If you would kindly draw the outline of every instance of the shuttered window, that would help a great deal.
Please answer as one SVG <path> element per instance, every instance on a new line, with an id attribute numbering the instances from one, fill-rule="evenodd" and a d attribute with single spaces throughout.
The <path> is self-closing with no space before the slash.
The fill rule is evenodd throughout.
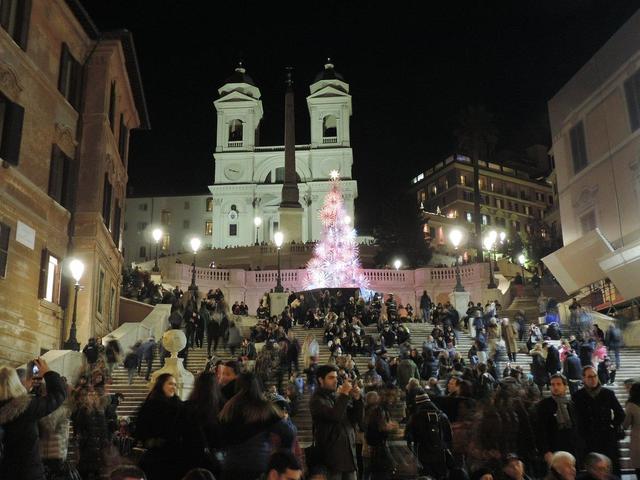
<path id="1" fill-rule="evenodd" d="M 31 0 L 0 0 L 0 25 L 22 49 L 26 51 L 31 9 Z"/>
<path id="2" fill-rule="evenodd" d="M 59 90 L 62 94 L 76 110 L 79 110 L 80 104 L 82 84 L 82 66 L 72 55 L 67 45 L 63 43 L 60 64 L 59 82 L 58 86 Z"/>
<path id="3" fill-rule="evenodd" d="M 631 131 L 637 130 L 640 126 L 640 69 L 624 82 L 625 93 L 629 117 Z"/>
<path id="4" fill-rule="evenodd" d="M 102 215 L 104 223 L 108 230 L 111 230 L 111 215 L 112 193 L 112 187 L 107 174 L 106 173 L 104 177 L 103 196 L 103 202 Z"/>
<path id="5" fill-rule="evenodd" d="M 39 288 L 39 292 L 38 297 L 46 300 L 52 303 L 59 304 L 60 302 L 61 280 L 61 260 L 46 249 L 43 249 L 41 257 L 41 264 Z"/>
<path id="6" fill-rule="evenodd" d="M 18 166 L 19 160 L 22 129 L 24 116 L 24 109 L 19 105 L 12 102 L 0 93 L 0 158 L 10 164 Z"/>
<path id="7" fill-rule="evenodd" d="M 122 249 L 120 243 L 121 233 L 121 218 L 122 210 L 120 205 L 116 200 L 116 205 L 115 205 L 113 225 L 112 232 L 112 237 L 115 245 L 118 250 Z"/>
<path id="8" fill-rule="evenodd" d="M 574 169 L 574 173 L 577 173 L 587 166 L 588 163 L 586 145 L 584 126 L 582 122 L 580 122 L 570 130 L 570 135 L 572 156 Z"/>
<path id="9" fill-rule="evenodd" d="M 69 166 L 71 161 L 57 145 L 53 145 L 50 165 L 49 188 L 49 195 L 61 205 L 69 210 L 70 204 Z"/>

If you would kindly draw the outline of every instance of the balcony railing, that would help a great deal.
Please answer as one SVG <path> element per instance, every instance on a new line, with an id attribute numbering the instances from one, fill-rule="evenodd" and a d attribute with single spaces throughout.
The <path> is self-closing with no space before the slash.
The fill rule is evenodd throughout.
<path id="1" fill-rule="evenodd" d="M 337 143 L 337 137 L 323 137 L 323 144 L 333 144 Z"/>
<path id="2" fill-rule="evenodd" d="M 228 143 L 228 147 L 231 148 L 243 147 L 243 141 L 229 141 Z"/>

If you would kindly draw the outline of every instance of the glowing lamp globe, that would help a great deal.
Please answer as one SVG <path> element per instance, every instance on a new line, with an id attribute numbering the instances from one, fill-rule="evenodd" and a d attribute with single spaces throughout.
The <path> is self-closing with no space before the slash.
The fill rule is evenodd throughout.
<path id="1" fill-rule="evenodd" d="M 274 241 L 277 247 L 279 248 L 283 245 L 284 239 L 284 234 L 281 232 L 279 231 L 274 233 Z"/>
<path id="2" fill-rule="evenodd" d="M 190 240 L 190 244 L 191 248 L 195 255 L 199 249 L 201 245 L 201 241 L 199 238 L 195 237 Z"/>
<path id="3" fill-rule="evenodd" d="M 463 235 L 461 230 L 457 229 L 453 229 L 449 234 L 449 238 L 455 249 L 457 249 L 460 245 L 461 244 Z"/>
<path id="4" fill-rule="evenodd" d="M 483 243 L 486 250 L 492 250 L 492 249 L 495 239 L 491 238 L 491 235 L 490 235 L 486 237 L 485 238 L 483 242 Z"/>
<path id="5" fill-rule="evenodd" d="M 262 221 L 261 217 L 255 217 L 254 220 L 254 224 L 256 227 L 257 228 L 261 226 L 262 222 Z"/>
<path id="6" fill-rule="evenodd" d="M 526 259 L 523 253 L 518 256 L 518 261 L 522 267 L 525 263 Z"/>
<path id="7" fill-rule="evenodd" d="M 83 262 L 77 259 L 73 259 L 70 263 L 69 267 L 72 277 L 78 284 L 84 272 L 85 267 Z"/>
<path id="8" fill-rule="evenodd" d="M 506 234 L 503 230 L 503 232 L 500 232 L 499 237 L 501 242 L 505 242 L 504 241 L 506 238 Z"/>
<path id="9" fill-rule="evenodd" d="M 153 238 L 156 243 L 159 242 L 162 237 L 163 233 L 163 231 L 159 228 L 157 228 L 153 230 L 152 235 Z"/>
<path id="10" fill-rule="evenodd" d="M 397 259 L 393 261 L 395 262 L 393 263 L 396 270 L 399 270 L 402 264 L 401 260 Z"/>

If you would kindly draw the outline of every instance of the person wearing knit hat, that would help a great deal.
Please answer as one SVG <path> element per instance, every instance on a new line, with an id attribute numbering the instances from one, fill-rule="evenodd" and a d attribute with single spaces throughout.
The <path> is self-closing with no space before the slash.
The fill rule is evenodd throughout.
<path id="1" fill-rule="evenodd" d="M 415 396 L 415 411 L 410 417 L 406 425 L 405 434 L 407 441 L 415 443 L 418 457 L 422 465 L 421 474 L 443 479 L 447 473 L 447 465 L 450 459 L 450 449 L 452 438 L 452 430 L 447 415 L 440 410 L 431 400 L 428 394 L 423 392 Z"/>

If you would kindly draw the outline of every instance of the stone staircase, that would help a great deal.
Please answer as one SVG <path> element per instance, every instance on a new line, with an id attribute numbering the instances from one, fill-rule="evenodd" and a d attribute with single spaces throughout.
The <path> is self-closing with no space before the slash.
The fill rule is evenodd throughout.
<path id="1" fill-rule="evenodd" d="M 122 392 L 126 398 L 117 411 L 120 416 L 134 417 L 137 409 L 148 393 L 148 385 L 143 376 L 136 376 L 132 385 L 128 385 L 127 371 L 122 367 L 117 367 L 114 371 L 114 380 L 110 392 Z M 616 376 L 616 384 L 608 388 L 612 389 L 623 406 L 627 398 L 627 394 L 623 386 L 623 380 L 631 377 L 640 378 L 640 348 L 623 348 L 621 352 L 621 367 Z M 302 448 L 311 444 L 312 438 L 312 423 L 309 408 L 310 394 L 307 388 L 299 400 L 298 413 L 292 418 L 298 429 L 298 440 Z M 330 356 L 329 350 L 323 342 L 323 328 L 309 329 L 296 325 L 291 329 L 302 344 L 307 334 L 312 333 L 320 345 L 319 364 L 327 363 Z M 429 323 L 407 324 L 411 332 L 411 344 L 420 351 L 423 343 L 429 335 L 434 326 Z M 187 368 L 196 375 L 203 370 L 207 361 L 205 348 L 190 350 L 187 362 Z M 457 348 L 465 359 L 472 342 L 470 335 L 466 332 L 459 332 Z M 624 470 L 631 470 L 629 455 L 629 436 L 621 442 L 622 466 Z M 404 417 L 404 402 L 400 401 L 390 410 L 394 420 L 399 421 Z M 501 316 L 512 318 L 511 312 L 522 308 L 517 302 L 530 302 L 525 296 L 515 300 L 508 310 L 502 312 Z M 362 375 L 367 370 L 369 356 L 360 355 L 353 358 Z M 521 366 L 528 373 L 530 359 L 529 355 L 519 354 L 515 365 Z M 230 352 L 220 345 L 215 355 L 224 360 L 231 359 Z M 390 357 L 399 355 L 398 346 L 386 348 Z M 375 326 L 368 326 L 366 332 L 378 338 L 377 330 Z M 160 368 L 159 358 L 155 358 L 152 370 Z M 393 436 L 397 440 L 402 439 L 402 429 Z M 527 320 L 537 318 L 537 302 L 535 308 L 536 317 L 530 317 L 527 310 Z M 445 387 L 444 380 L 440 380 L 441 387 Z M 532 309 L 534 305 L 526 305 L 528 309 Z M 304 359 L 300 358 L 300 369 Z M 550 395 L 546 389 L 543 395 Z M 565 336 L 570 333 L 565 331 Z"/>

